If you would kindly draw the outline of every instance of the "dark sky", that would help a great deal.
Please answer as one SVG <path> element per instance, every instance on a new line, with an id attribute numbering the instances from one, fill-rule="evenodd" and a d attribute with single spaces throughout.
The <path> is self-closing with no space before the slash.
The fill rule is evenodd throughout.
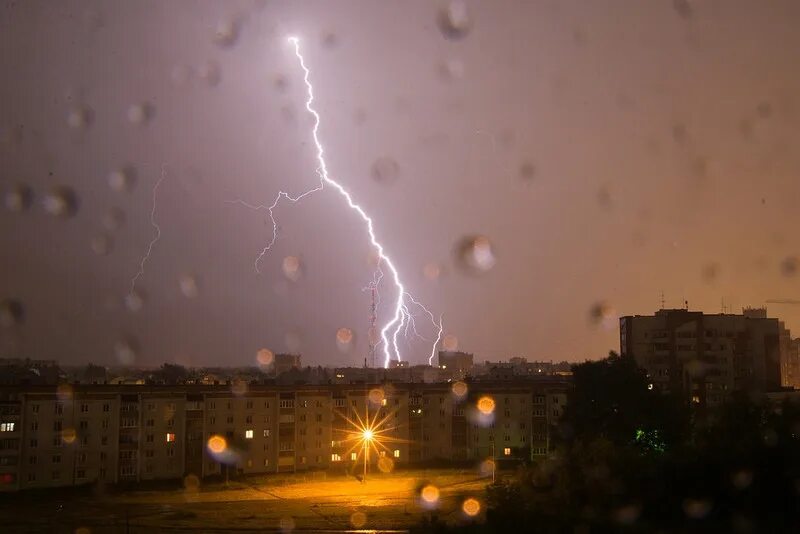
<path id="1" fill-rule="evenodd" d="M 793 0 L 467 2 L 465 6 L 440 2 L 318 2 L 4 1 L 0 7 L 0 173 L 5 204 L 0 212 L 2 354 L 112 364 L 130 359 L 145 366 L 170 361 L 193 365 L 252 364 L 258 349 L 301 351 L 309 364 L 359 364 L 365 355 L 369 322 L 370 250 L 363 224 L 331 189 L 278 209 L 280 237 L 256 274 L 253 261 L 272 233 L 267 215 L 225 201 L 270 202 L 281 188 L 298 194 L 317 182 L 302 75 L 285 37 L 299 35 L 316 91 L 329 170 L 366 209 L 410 292 L 444 320 L 445 331 L 480 359 L 505 359 L 516 354 L 542 360 L 583 360 L 618 347 L 617 314 L 653 313 L 665 294 L 666 305 L 718 312 L 723 301 L 735 311 L 773 299 L 800 299 L 796 261 L 800 195 L 798 133 L 800 126 L 800 4 Z M 456 249 L 465 236 L 486 235 L 497 260 L 485 273 L 466 273 Z M 139 280 L 141 308 L 123 300 L 150 240 L 153 189 L 166 165 L 166 177 L 158 191 L 155 217 L 163 232 Z M 70 187 L 79 201 L 74 216 L 54 216 L 46 209 L 49 192 L 56 186 Z M 800 331 L 800 306 L 774 304 L 769 311 Z M 430 347 L 421 341 L 402 343 L 408 360 L 423 362 Z M 281 267 L 287 256 L 300 258 L 302 277 L 291 281 Z M 337 346 L 336 331 L 350 327 L 356 339 L 348 351 Z M 30 208 L 15 208 L 20 183 L 33 192 Z M 24 308 L 23 321 L 9 320 L 10 299 Z M 379 322 L 386 319 L 391 287 L 385 285 Z M 435 333 L 420 315 L 420 334 L 429 339 Z M 375 163 L 392 171 L 384 180 L 373 176 Z M 425 277 L 425 265 L 440 267 L 440 277 Z M 113 173 L 124 169 L 135 178 L 127 181 Z M 442 22 L 448 6 L 455 25 Z"/>

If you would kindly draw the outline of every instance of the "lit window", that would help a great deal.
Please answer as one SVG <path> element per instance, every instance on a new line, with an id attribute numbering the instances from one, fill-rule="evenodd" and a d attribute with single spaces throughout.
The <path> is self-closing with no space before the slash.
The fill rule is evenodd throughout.
<path id="1" fill-rule="evenodd" d="M 335 454 L 331 454 L 331 461 L 333 462 L 337 462 L 341 461 L 341 457 L 339 454 L 333 453 Z"/>
<path id="2" fill-rule="evenodd" d="M 387 399 L 385 398 L 383 398 L 381 402 L 382 407 L 387 405 Z"/>
<path id="3" fill-rule="evenodd" d="M 400 456 L 400 451 L 399 449 L 395 449 L 393 452 L 393 456 L 396 458 L 399 458 Z"/>
<path id="4" fill-rule="evenodd" d="M 381 456 L 379 457 L 385 457 L 386 455 L 386 451 L 382 450 L 381 450 L 379 455 Z"/>
<path id="5" fill-rule="evenodd" d="M 176 437 L 175 433 L 167 433 L 166 436 L 166 442 L 174 442 L 176 438 Z"/>
<path id="6" fill-rule="evenodd" d="M 0 423 L 0 432 L 13 432 L 15 427 L 15 423 L 13 422 L 8 422 L 6 423 Z"/>
<path id="7" fill-rule="evenodd" d="M 263 432 L 263 437 L 270 437 L 270 431 L 269 429 L 265 429 Z"/>
<path id="8" fill-rule="evenodd" d="M 505 449 L 504 447 L 504 455 L 506 456 L 510 456 L 511 454 L 511 448 L 506 447 Z"/>
<path id="9" fill-rule="evenodd" d="M 351 460 L 353 461 L 357 460 L 357 453 L 353 452 L 351 454 Z"/>
<path id="10" fill-rule="evenodd" d="M 254 435 L 254 431 L 251 429 L 249 429 L 245 431 L 245 438 L 248 439 L 253 439 Z"/>

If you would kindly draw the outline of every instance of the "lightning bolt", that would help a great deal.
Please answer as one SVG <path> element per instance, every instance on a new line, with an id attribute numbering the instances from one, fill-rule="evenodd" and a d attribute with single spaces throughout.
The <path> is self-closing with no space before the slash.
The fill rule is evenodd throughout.
<path id="1" fill-rule="evenodd" d="M 317 173 L 320 179 L 319 185 L 301 194 L 294 196 L 281 190 L 271 204 L 254 205 L 241 200 L 229 201 L 256 210 L 267 209 L 273 226 L 272 238 L 254 261 L 257 272 L 259 263 L 277 241 L 277 223 L 273 213 L 283 199 L 295 203 L 312 194 L 323 189 L 326 185 L 331 187 L 343 197 L 350 209 L 356 212 L 365 223 L 370 243 L 377 253 L 379 262 L 370 287 L 377 286 L 385 277 L 380 265 L 385 265 L 397 292 L 397 297 L 392 307 L 392 318 L 381 328 L 379 345 L 383 347 L 384 359 L 384 366 L 388 367 L 393 355 L 400 361 L 402 358 L 398 343 L 398 337 L 408 322 L 413 326 L 414 320 L 409 310 L 406 299 L 426 312 L 436 327 L 433 314 L 406 291 L 396 267 L 375 234 L 373 221 L 359 204 L 355 202 L 351 195 L 342 184 L 330 177 L 324 155 L 324 150 L 318 134 L 320 123 L 320 116 L 313 106 L 314 92 L 310 79 L 310 72 L 301 53 L 299 39 L 295 37 L 289 37 L 288 41 L 293 45 L 295 54 L 303 71 L 308 97 L 305 104 L 306 110 L 315 118 L 312 133 L 313 140 L 316 147 L 316 157 L 318 162 Z M 431 351 L 431 362 L 442 333 L 441 318 L 438 325 L 439 333 Z"/>
<path id="2" fill-rule="evenodd" d="M 149 244 L 146 252 L 141 260 L 139 269 L 135 276 L 131 279 L 130 294 L 132 295 L 135 290 L 136 282 L 144 273 L 144 267 L 151 254 L 153 248 L 155 244 L 160 238 L 161 234 L 161 230 L 155 218 L 157 195 L 158 188 L 166 177 L 166 166 L 164 166 L 159 179 L 156 183 L 153 189 L 153 199 L 150 220 L 151 224 L 155 230 L 154 235 Z"/>

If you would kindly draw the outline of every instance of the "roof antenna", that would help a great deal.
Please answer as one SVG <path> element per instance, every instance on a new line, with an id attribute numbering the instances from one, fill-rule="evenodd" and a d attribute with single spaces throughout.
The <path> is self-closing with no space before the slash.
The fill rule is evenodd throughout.
<path id="1" fill-rule="evenodd" d="M 662 310 L 665 309 L 665 299 L 663 289 L 661 292 L 661 308 Z"/>

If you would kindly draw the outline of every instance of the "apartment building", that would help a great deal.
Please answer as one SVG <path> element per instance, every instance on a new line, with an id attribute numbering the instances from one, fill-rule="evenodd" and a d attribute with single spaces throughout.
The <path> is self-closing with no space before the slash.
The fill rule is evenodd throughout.
<path id="1" fill-rule="evenodd" d="M 767 318 L 765 308 L 744 309 L 742 314 L 709 314 L 681 309 L 661 309 L 651 316 L 628 316 L 620 318 L 620 354 L 634 357 L 638 365 L 646 370 L 655 387 L 663 390 L 682 391 L 693 403 L 703 406 L 719 405 L 731 391 L 739 390 L 757 392 L 775 391 L 781 387 L 781 359 L 780 326 L 778 319 Z"/>
<path id="2" fill-rule="evenodd" d="M 372 426 L 380 438 L 370 445 L 368 468 L 375 469 L 383 456 L 396 465 L 442 460 L 475 461 L 491 457 L 527 460 L 548 453 L 551 427 L 559 420 L 566 399 L 567 383 L 556 379 L 509 382 L 401 383 L 282 386 L 270 385 L 109 385 L 11 386 L 0 393 L 0 491 L 83 485 L 91 483 L 133 483 L 150 480 L 179 479 L 191 473 L 199 477 L 320 470 L 354 472 L 362 469 L 364 456 L 357 439 L 363 426 Z M 485 396 L 492 399 L 494 408 L 489 417 L 476 417 L 476 403 Z M 225 455 L 218 454 L 209 445 L 213 437 L 225 443 Z"/>

